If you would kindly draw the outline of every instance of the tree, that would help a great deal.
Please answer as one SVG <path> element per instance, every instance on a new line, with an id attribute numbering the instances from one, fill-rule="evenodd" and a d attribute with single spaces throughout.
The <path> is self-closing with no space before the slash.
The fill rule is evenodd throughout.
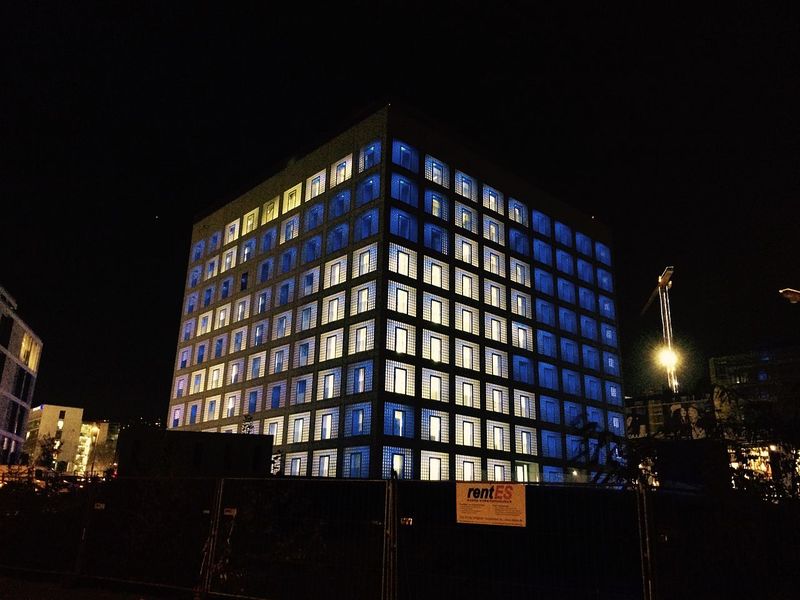
<path id="1" fill-rule="evenodd" d="M 44 435 L 39 441 L 39 450 L 35 460 L 35 466 L 41 466 L 52 470 L 58 457 L 58 441 L 53 437 L 49 435 Z"/>

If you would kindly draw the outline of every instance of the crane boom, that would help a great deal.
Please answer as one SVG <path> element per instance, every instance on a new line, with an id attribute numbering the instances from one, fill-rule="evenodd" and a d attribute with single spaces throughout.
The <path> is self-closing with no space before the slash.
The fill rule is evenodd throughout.
<path id="1" fill-rule="evenodd" d="M 676 356 L 673 347 L 673 335 L 669 295 L 669 290 L 672 285 L 673 266 L 667 266 L 659 277 L 657 285 L 641 312 L 642 316 L 649 307 L 657 295 L 659 300 L 662 324 L 662 331 L 665 347 L 662 351 L 661 363 L 666 367 L 668 384 L 673 393 L 678 393 L 678 382 L 676 372 Z"/>

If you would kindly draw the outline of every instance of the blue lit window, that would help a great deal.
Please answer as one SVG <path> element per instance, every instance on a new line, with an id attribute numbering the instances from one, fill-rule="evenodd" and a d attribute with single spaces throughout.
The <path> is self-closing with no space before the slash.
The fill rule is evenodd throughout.
<path id="1" fill-rule="evenodd" d="M 397 174 L 392 174 L 391 181 L 391 197 L 402 202 L 414 207 L 418 207 L 418 194 L 416 184 L 408 178 Z"/>
<path id="2" fill-rule="evenodd" d="M 529 241 L 527 236 L 522 232 L 514 228 L 509 228 L 509 239 L 510 247 L 512 251 L 525 256 L 529 256 Z"/>
<path id="3" fill-rule="evenodd" d="M 555 226 L 555 237 L 556 241 L 563 245 L 571 247 L 572 245 L 572 232 L 570 228 L 566 225 L 560 222 L 556 221 Z"/>
<path id="4" fill-rule="evenodd" d="M 599 300 L 600 310 L 600 314 L 604 317 L 611 319 L 615 319 L 615 308 L 614 301 L 604 296 L 600 295 Z"/>
<path id="5" fill-rule="evenodd" d="M 417 150 L 406 143 L 399 140 L 394 140 L 392 146 L 392 162 L 412 172 L 417 173 L 418 169 L 419 158 Z"/>
<path id="6" fill-rule="evenodd" d="M 556 367 L 551 364 L 543 362 L 539 362 L 538 367 L 539 383 L 540 387 L 557 391 L 559 389 L 557 371 Z"/>
<path id="7" fill-rule="evenodd" d="M 597 271 L 598 286 L 602 289 L 609 292 L 613 291 L 612 277 L 610 273 L 603 269 L 598 268 Z"/>
<path id="8" fill-rule="evenodd" d="M 561 338 L 561 354 L 562 360 L 575 364 L 578 364 L 579 360 L 578 344 L 573 340 L 566 338 Z"/>
<path id="9" fill-rule="evenodd" d="M 598 350 L 591 346 L 583 345 L 582 350 L 584 368 L 600 371 L 600 355 Z"/>
<path id="10" fill-rule="evenodd" d="M 588 375 L 584 375 L 584 391 L 586 398 L 600 402 L 602 399 L 602 390 L 600 381 L 598 378 Z"/>
<path id="11" fill-rule="evenodd" d="M 361 148 L 359 163 L 359 170 L 360 172 L 368 169 L 380 163 L 381 159 L 381 142 L 376 140 Z"/>
<path id="12" fill-rule="evenodd" d="M 590 263 L 582 259 L 578 259 L 577 263 L 578 265 L 578 275 L 579 279 L 589 284 L 593 284 L 594 280 L 593 268 Z"/>
<path id="13" fill-rule="evenodd" d="M 252 414 L 258 411 L 258 392 L 254 390 L 248 393 L 248 413 Z"/>
<path id="14" fill-rule="evenodd" d="M 307 232 L 321 225 L 323 220 L 323 213 L 324 211 L 322 203 L 318 203 L 307 210 L 305 214 L 304 231 Z"/>
<path id="15" fill-rule="evenodd" d="M 280 408 L 281 402 L 281 385 L 276 385 L 272 388 L 271 395 L 271 408 L 274 409 Z"/>
<path id="16" fill-rule="evenodd" d="M 269 258 L 261 263 L 259 267 L 258 276 L 258 282 L 264 282 L 268 280 L 272 277 L 273 271 L 273 258 Z"/>
<path id="17" fill-rule="evenodd" d="M 326 243 L 326 252 L 330 254 L 344 248 L 348 243 L 348 227 L 347 223 L 343 223 L 328 231 Z"/>
<path id="18" fill-rule="evenodd" d="M 193 251 L 192 260 L 195 261 L 199 260 L 203 255 L 205 245 L 205 241 L 202 240 L 197 242 L 194 246 Z"/>
<path id="19" fill-rule="evenodd" d="M 552 458 L 562 458 L 562 445 L 561 434 L 545 430 L 542 430 L 541 434 L 542 436 L 542 453 L 545 457 Z M 563 481 L 563 474 L 561 479 Z"/>
<path id="20" fill-rule="evenodd" d="M 265 326 L 263 323 L 256 326 L 254 330 L 253 338 L 253 342 L 255 346 L 261 345 L 264 341 Z M 217 340 L 218 342 L 222 342 L 222 340 Z"/>
<path id="21" fill-rule="evenodd" d="M 561 409 L 559 400 L 548 396 L 540 396 L 540 417 L 543 421 L 555 424 L 559 424 L 561 421 Z"/>
<path id="22" fill-rule="evenodd" d="M 230 295 L 233 283 L 232 278 L 227 278 L 221 283 L 220 292 L 220 298 L 223 299 L 227 298 Z"/>
<path id="23" fill-rule="evenodd" d="M 424 206 L 425 212 L 443 220 L 448 220 L 449 216 L 449 202 L 447 198 L 441 194 L 426 189 L 424 197 Z"/>
<path id="24" fill-rule="evenodd" d="M 281 284 L 279 288 L 278 302 L 277 306 L 282 306 L 286 304 L 291 301 L 293 292 L 294 282 L 292 279 Z"/>
<path id="25" fill-rule="evenodd" d="M 211 304 L 213 300 L 214 290 L 214 286 L 210 286 L 204 290 L 203 299 L 203 308 L 207 307 Z"/>
<path id="26" fill-rule="evenodd" d="M 594 292 L 588 289 L 581 287 L 579 290 L 579 303 L 581 308 L 588 311 L 595 312 L 596 310 L 596 302 Z"/>
<path id="27" fill-rule="evenodd" d="M 558 296 L 560 300 L 574 304 L 576 299 L 575 294 L 576 296 L 575 288 L 574 284 L 562 278 L 558 278 Z"/>
<path id="28" fill-rule="evenodd" d="M 621 405 L 622 403 L 622 396 L 621 387 L 616 382 L 605 381 L 605 388 L 606 402 L 610 404 Z"/>
<path id="29" fill-rule="evenodd" d="M 378 209 L 376 208 L 360 214 L 356 218 L 354 230 L 354 241 L 358 242 L 378 233 Z"/>
<path id="30" fill-rule="evenodd" d="M 546 215 L 538 211 L 534 210 L 532 211 L 533 223 L 533 227 L 534 231 L 542 235 L 549 237 L 551 236 L 551 219 Z"/>
<path id="31" fill-rule="evenodd" d="M 567 455 L 567 459 L 579 462 L 584 462 L 585 458 L 582 437 L 571 435 L 566 436 Z"/>
<path id="32" fill-rule="evenodd" d="M 249 273 L 245 271 L 241 274 L 240 279 L 240 291 L 244 291 L 246 290 L 248 285 Z"/>
<path id="33" fill-rule="evenodd" d="M 582 336 L 593 340 L 597 340 L 597 324 L 595 320 L 589 317 L 583 315 L 580 317 L 581 333 Z"/>
<path id="34" fill-rule="evenodd" d="M 372 408 L 370 403 L 365 402 L 347 406 L 345 410 L 345 428 L 344 435 L 347 437 L 362 435 L 369 435 L 371 432 L 371 414 Z"/>
<path id="35" fill-rule="evenodd" d="M 321 236 L 317 235 L 307 240 L 304 244 L 301 259 L 302 264 L 317 260 L 321 257 Z"/>
<path id="36" fill-rule="evenodd" d="M 395 403 L 388 402 L 384 404 L 384 434 L 410 438 L 414 438 L 414 411 L 411 407 Z"/>
<path id="37" fill-rule="evenodd" d="M 533 249 L 534 259 L 539 262 L 549 265 L 552 265 L 553 260 L 552 257 L 552 249 L 550 245 L 536 238 L 533 243 Z"/>
<path id="38" fill-rule="evenodd" d="M 543 481 L 547 483 L 564 483 L 564 475 L 563 470 L 559 467 L 547 466 L 543 466 Z"/>
<path id="39" fill-rule="evenodd" d="M 536 317 L 538 322 L 546 324 L 555 327 L 556 323 L 554 306 L 551 303 L 541 299 L 536 299 Z"/>
<path id="40" fill-rule="evenodd" d="M 216 232 L 211 235 L 209 242 L 209 252 L 216 250 L 219 245 L 221 238 L 221 232 Z"/>
<path id="41" fill-rule="evenodd" d="M 577 372 L 567 369 L 562 369 L 562 378 L 563 388 L 565 392 L 577 396 L 581 395 L 581 383 L 579 374 Z"/>
<path id="42" fill-rule="evenodd" d="M 274 248 L 276 240 L 277 235 L 277 231 L 275 227 L 272 227 L 264 233 L 262 237 L 261 250 L 263 252 L 267 252 Z"/>
<path id="43" fill-rule="evenodd" d="M 189 287 L 195 287 L 199 283 L 201 272 L 201 267 L 196 267 L 198 268 L 193 269 L 190 275 L 189 282 Z"/>
<path id="44" fill-rule="evenodd" d="M 539 354 L 555 358 L 556 356 L 556 336 L 549 332 L 542 330 L 537 330 L 537 350 Z"/>
<path id="45" fill-rule="evenodd" d="M 225 338 L 220 338 L 215 341 L 214 346 L 214 359 L 219 358 L 223 355 L 224 347 Z"/>
<path id="46" fill-rule="evenodd" d="M 245 262 L 250 259 L 254 255 L 256 246 L 256 239 L 250 239 L 243 244 L 242 249 L 241 258 L 241 262 Z"/>
<path id="47" fill-rule="evenodd" d="M 380 193 L 380 177 L 376 174 L 365 179 L 358 183 L 356 194 L 356 199 L 355 206 L 358 207 L 370 202 L 378 198 Z"/>
<path id="48" fill-rule="evenodd" d="M 290 271 L 295 267 L 296 263 L 296 255 L 297 253 L 296 248 L 290 248 L 282 253 L 281 258 L 281 273 L 286 273 Z"/>
<path id="49" fill-rule="evenodd" d="M 575 334 L 577 334 L 577 318 L 575 312 L 565 308 L 561 307 L 559 309 L 559 318 L 560 328 Z"/>
<path id="50" fill-rule="evenodd" d="M 529 358 L 517 355 L 513 355 L 512 359 L 513 381 L 529 384 L 533 385 L 533 371 L 531 361 Z"/>
<path id="51" fill-rule="evenodd" d="M 348 212 L 350 208 L 350 190 L 343 190 L 331 198 L 329 201 L 328 213 L 331 220 L 339 217 Z"/>
<path id="52" fill-rule="evenodd" d="M 439 253 L 448 254 L 448 239 L 446 230 L 441 227 L 428 223 L 424 223 L 424 243 L 426 247 Z"/>
<path id="53" fill-rule="evenodd" d="M 613 433 L 621 437 L 624 433 L 623 418 L 622 414 L 614 412 L 608 412 L 608 429 Z"/>
<path id="54" fill-rule="evenodd" d="M 565 425 L 572 427 L 581 427 L 583 419 L 583 411 L 581 405 L 574 402 L 566 401 L 564 403 L 564 419 Z"/>
<path id="55" fill-rule="evenodd" d="M 603 370 L 607 373 L 612 375 L 619 376 L 620 372 L 619 365 L 619 359 L 615 354 L 603 351 Z"/>
<path id="56" fill-rule="evenodd" d="M 605 429 L 605 424 L 603 416 L 603 412 L 600 408 L 588 406 L 586 409 L 587 411 L 587 420 L 588 422 L 596 424 L 598 432 Z"/>
<path id="57" fill-rule="evenodd" d="M 535 289 L 542 293 L 552 296 L 554 292 L 553 276 L 546 271 L 538 268 L 534 270 L 534 275 Z"/>
<path id="58" fill-rule="evenodd" d="M 609 346 L 616 347 L 617 345 L 617 335 L 616 328 L 612 326 L 602 322 L 601 327 L 601 334 L 602 342 Z"/>
<path id="59" fill-rule="evenodd" d="M 203 363 L 205 359 L 205 353 L 206 347 L 205 345 L 201 345 L 197 347 L 196 359 L 196 363 L 199 364 Z"/>
<path id="60" fill-rule="evenodd" d="M 591 257 L 592 253 L 592 242 L 590 238 L 584 234 L 576 231 L 575 237 L 576 247 L 579 252 L 584 255 Z"/>
<path id="61" fill-rule="evenodd" d="M 390 232 L 395 235 L 412 242 L 417 242 L 417 219 L 410 214 L 404 211 L 392 207 L 390 217 Z"/>
<path id="62" fill-rule="evenodd" d="M 556 265 L 558 270 L 567 274 L 572 275 L 574 271 L 573 267 L 573 263 L 572 256 L 568 253 L 562 250 L 556 250 Z"/>
<path id="63" fill-rule="evenodd" d="M 611 266 L 611 253 L 609 247 L 599 242 L 595 242 L 595 253 L 598 261 L 606 265 Z"/>

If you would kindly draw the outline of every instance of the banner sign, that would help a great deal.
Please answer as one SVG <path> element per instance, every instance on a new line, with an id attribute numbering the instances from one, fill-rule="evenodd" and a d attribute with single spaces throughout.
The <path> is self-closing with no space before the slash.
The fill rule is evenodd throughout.
<path id="1" fill-rule="evenodd" d="M 521 484 L 461 482 L 456 482 L 456 513 L 457 523 L 526 527 L 526 519 L 525 486 Z"/>

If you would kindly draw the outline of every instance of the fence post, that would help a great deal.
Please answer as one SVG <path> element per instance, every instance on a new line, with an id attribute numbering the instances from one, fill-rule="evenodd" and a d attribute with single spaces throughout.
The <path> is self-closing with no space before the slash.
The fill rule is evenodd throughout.
<path id="1" fill-rule="evenodd" d="M 382 600 L 397 600 L 397 480 L 394 474 L 386 483 L 384 519 L 384 539 L 382 573 Z"/>

